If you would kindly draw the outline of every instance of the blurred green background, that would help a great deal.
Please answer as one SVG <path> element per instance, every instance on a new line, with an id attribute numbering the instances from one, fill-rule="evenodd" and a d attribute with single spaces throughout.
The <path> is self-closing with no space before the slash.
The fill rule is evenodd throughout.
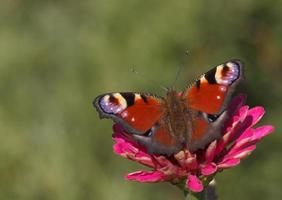
<path id="1" fill-rule="evenodd" d="M 261 142 L 253 155 L 242 162 L 240 166 L 217 174 L 218 192 L 221 199 L 235 200 L 266 199 L 281 199 L 282 161 L 281 157 L 282 149 L 281 135 L 282 91 L 281 77 L 282 73 L 282 0 L 246 0 L 228 1 L 180 0 L 176 1 L 90 0 L 77 1 L 71 0 L 2 0 L 0 8 L 0 181 L 0 199 L 7 200 L 54 200 L 100 199 L 105 200 L 134 200 L 182 199 L 182 193 L 168 183 L 146 184 L 126 181 L 122 178 L 126 173 L 143 168 L 112 153 L 111 120 L 100 120 L 92 105 L 93 98 L 102 93 L 116 91 L 143 91 L 164 95 L 164 91 L 157 84 L 153 84 L 146 79 L 154 80 L 165 86 L 171 86 L 179 66 L 183 66 L 182 72 L 178 79 L 177 86 L 180 90 L 199 75 L 214 66 L 232 58 L 241 58 L 245 63 L 246 79 L 236 92 L 248 93 L 248 105 L 263 105 L 268 111 L 261 124 L 273 124 L 277 131 Z M 130 70 L 132 66 L 144 76 L 134 75 Z M 184 54 L 188 49 L 189 57 Z"/>

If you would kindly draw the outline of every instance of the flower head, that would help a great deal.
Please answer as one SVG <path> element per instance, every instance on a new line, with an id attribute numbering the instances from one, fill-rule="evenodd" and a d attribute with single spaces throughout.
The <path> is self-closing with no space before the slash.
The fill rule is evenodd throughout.
<path id="1" fill-rule="evenodd" d="M 126 180 L 133 180 L 141 182 L 161 182 L 168 181 L 175 184 L 185 181 L 186 187 L 193 192 L 201 192 L 205 186 L 214 176 L 218 172 L 235 166 L 239 164 L 241 160 L 251 154 L 256 148 L 256 143 L 264 137 L 272 132 L 274 128 L 270 125 L 266 125 L 256 128 L 252 127 L 261 119 L 265 112 L 263 107 L 255 107 L 250 109 L 245 103 L 245 95 L 239 95 L 233 99 L 227 108 L 231 116 L 222 132 L 222 137 L 208 144 L 206 148 L 192 153 L 187 150 L 183 150 L 171 156 L 155 155 L 151 155 L 147 153 L 145 148 L 140 145 L 128 134 L 126 132 L 120 124 L 115 124 L 113 127 L 114 132 L 113 137 L 115 143 L 113 148 L 115 153 L 153 169 L 150 171 L 139 171 L 131 173 L 126 176 Z"/>

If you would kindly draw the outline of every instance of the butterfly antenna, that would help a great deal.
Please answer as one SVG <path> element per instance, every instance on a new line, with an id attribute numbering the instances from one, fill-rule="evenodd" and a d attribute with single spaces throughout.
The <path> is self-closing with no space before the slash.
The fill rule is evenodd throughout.
<path id="1" fill-rule="evenodd" d="M 139 73 L 135 68 L 131 68 L 131 72 L 132 72 L 137 75 L 142 77 L 144 79 L 155 85 L 157 85 L 163 89 L 167 92 L 168 90 L 168 88 L 151 79 L 149 79 L 145 76 L 144 75 Z"/>
<path id="2" fill-rule="evenodd" d="M 180 65 L 178 68 L 174 81 L 172 83 L 172 88 L 175 88 L 176 83 L 179 77 L 181 70 L 183 69 L 183 65 Z"/>
<path id="3" fill-rule="evenodd" d="M 179 65 L 179 67 L 178 67 L 176 75 L 174 81 L 172 83 L 172 88 L 175 88 L 176 83 L 180 75 L 180 73 L 182 70 L 184 66 L 185 65 Z M 188 57 L 189 53 L 187 49 L 185 52 L 185 56 Z"/>

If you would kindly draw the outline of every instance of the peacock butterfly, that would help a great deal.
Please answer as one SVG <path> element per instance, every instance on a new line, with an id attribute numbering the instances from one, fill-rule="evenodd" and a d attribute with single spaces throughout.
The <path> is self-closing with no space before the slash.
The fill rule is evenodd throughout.
<path id="1" fill-rule="evenodd" d="M 123 92 L 117 93 L 107 93 L 96 97 L 93 103 L 100 115 L 100 118 L 111 118 L 114 122 L 119 123 L 123 126 L 127 133 L 132 134 L 132 136 L 139 144 L 143 145 L 150 154 L 155 154 L 170 155 L 186 148 L 193 152 L 205 147 L 209 143 L 217 139 L 221 136 L 221 130 L 224 124 L 229 118 L 226 108 L 233 90 L 243 76 L 242 70 L 243 66 L 239 60 L 232 60 L 215 67 L 203 75 L 182 92 L 177 92 L 172 89 L 168 89 L 166 97 L 160 97 L 144 93 Z"/>

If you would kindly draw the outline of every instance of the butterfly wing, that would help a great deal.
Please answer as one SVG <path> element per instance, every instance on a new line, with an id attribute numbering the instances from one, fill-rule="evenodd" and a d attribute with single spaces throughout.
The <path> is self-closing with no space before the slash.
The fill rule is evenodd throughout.
<path id="1" fill-rule="evenodd" d="M 187 101 L 187 106 L 192 109 L 197 110 L 201 113 L 201 116 L 194 121 L 194 130 L 191 136 L 191 143 L 189 149 L 193 151 L 203 147 L 212 141 L 219 138 L 221 135 L 221 129 L 225 122 L 229 117 L 227 111 L 225 111 L 226 106 L 234 89 L 241 79 L 243 67 L 242 63 L 238 60 L 233 60 L 217 66 L 201 76 L 186 92 L 185 97 Z"/>
<path id="2" fill-rule="evenodd" d="M 230 61 L 215 67 L 206 73 L 201 76 L 191 87 L 189 87 L 186 93 L 188 104 L 189 107 L 206 113 L 215 115 L 219 113 L 224 110 L 226 103 L 227 103 L 232 92 L 235 87 L 242 78 L 242 72 L 243 64 L 238 60 L 233 60 L 235 61 Z"/>
<path id="3" fill-rule="evenodd" d="M 142 135 L 133 135 L 134 138 L 142 145 L 146 148 L 149 154 L 153 154 L 170 155 L 179 151 L 183 148 L 182 144 L 179 141 L 179 140 L 170 133 L 167 124 L 161 122 L 156 124 L 150 129 L 150 133 L 146 136 Z"/>
<path id="4" fill-rule="evenodd" d="M 163 113 L 162 105 L 163 103 L 163 99 L 150 95 L 138 93 L 124 92 L 126 93 L 110 93 L 101 95 L 96 98 L 93 103 L 97 110 L 100 114 L 100 118 L 112 118 L 115 122 L 120 123 L 132 134 L 138 134 L 142 135 L 149 131 L 159 120 Z"/>
<path id="5" fill-rule="evenodd" d="M 113 119 L 116 123 L 121 123 L 126 130 L 142 145 L 147 149 L 148 153 L 166 154 L 168 155 L 178 151 L 182 148 L 181 144 L 170 134 L 168 126 L 164 119 L 164 113 L 165 111 L 163 107 L 164 101 L 163 99 L 151 95 L 136 93 L 130 93 L 110 93 L 101 95 L 96 98 L 93 103 L 97 110 L 100 114 L 100 118 L 109 118 Z"/>

